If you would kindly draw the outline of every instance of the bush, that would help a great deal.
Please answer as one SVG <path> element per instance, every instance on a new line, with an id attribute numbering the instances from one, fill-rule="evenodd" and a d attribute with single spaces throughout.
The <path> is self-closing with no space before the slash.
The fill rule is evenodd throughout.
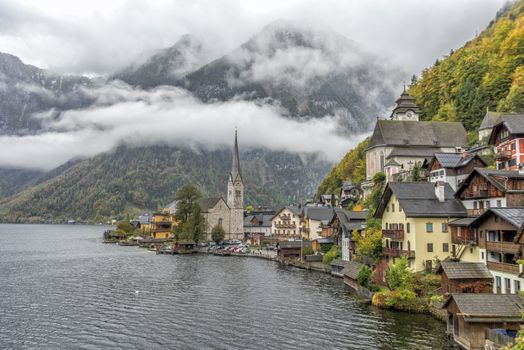
<path id="1" fill-rule="evenodd" d="M 388 269 L 386 273 L 386 281 L 388 286 L 391 290 L 400 289 L 404 289 L 408 290 L 412 289 L 413 272 L 409 269 L 407 257 L 403 257 L 396 260 L 394 263 L 390 264 Z"/>
<path id="2" fill-rule="evenodd" d="M 308 255 L 313 255 L 314 253 L 313 249 L 312 248 L 308 246 L 304 246 L 303 248 L 302 246 L 302 254 L 303 256 Z"/>
<path id="3" fill-rule="evenodd" d="M 131 233 L 133 231 L 134 227 L 128 222 L 124 221 L 117 224 L 117 230 L 119 230 L 123 231 L 127 233 Z"/>
<path id="4" fill-rule="evenodd" d="M 357 280 L 359 284 L 360 285 L 365 288 L 370 289 L 370 279 L 372 272 L 371 268 L 367 265 L 363 265 L 360 270 L 357 276 Z"/>
<path id="5" fill-rule="evenodd" d="M 331 264 L 332 261 L 336 259 L 341 257 L 341 249 L 337 246 L 339 245 L 333 245 L 329 251 L 324 255 L 323 259 L 323 263 L 327 265 Z"/>
<path id="6" fill-rule="evenodd" d="M 223 241 L 225 237 L 225 232 L 221 225 L 215 225 L 212 229 L 211 233 L 211 237 L 214 242 L 218 244 L 219 243 Z"/>
<path id="7" fill-rule="evenodd" d="M 423 312 L 427 311 L 427 304 L 418 299 L 416 295 L 413 291 L 405 289 L 400 289 L 392 291 L 384 291 L 378 292 L 373 295 L 372 301 L 373 305 L 384 308 L 393 309 L 410 312 Z"/>
<path id="8" fill-rule="evenodd" d="M 415 274 L 413 278 L 412 284 L 412 288 L 415 293 L 420 296 L 427 296 L 433 292 L 441 287 L 441 276 L 434 274 Z"/>

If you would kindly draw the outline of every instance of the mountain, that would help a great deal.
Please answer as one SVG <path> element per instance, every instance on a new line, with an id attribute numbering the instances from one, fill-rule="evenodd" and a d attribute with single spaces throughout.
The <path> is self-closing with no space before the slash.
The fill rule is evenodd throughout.
<path id="1" fill-rule="evenodd" d="M 504 6 L 485 30 L 462 47 L 423 71 L 419 80 L 415 76 L 409 90 L 415 98 L 417 104 L 423 111 L 423 120 L 448 121 L 461 121 L 474 138 L 477 134 L 477 130 L 485 114 L 486 109 L 502 111 L 524 111 L 524 0 L 520 0 Z M 343 181 L 351 179 L 355 183 L 362 181 L 365 175 L 365 152 L 368 140 L 364 140 L 356 147 L 348 152 L 340 162 L 326 176 L 317 190 L 317 194 L 338 193 Z"/>
<path id="2" fill-rule="evenodd" d="M 231 150 L 223 150 L 208 152 L 197 152 L 165 146 L 132 148 L 120 147 L 113 152 L 99 155 L 91 159 L 79 162 L 59 171 L 52 177 L 11 197 L 0 201 L 0 222 L 63 222 L 69 219 L 81 221 L 103 221 L 114 217 L 125 218 L 126 214 L 137 214 L 144 210 L 161 208 L 174 200 L 176 190 L 185 183 L 192 182 L 202 190 L 205 196 L 224 196 L 227 188 L 227 177 L 231 168 Z M 282 152 L 270 152 L 262 150 L 243 150 L 240 154 L 243 178 L 246 183 L 246 204 L 279 206 L 288 204 L 290 200 L 311 197 L 314 193 L 316 185 L 329 167 L 328 163 L 309 160 L 305 162 L 296 155 Z"/>
<path id="3" fill-rule="evenodd" d="M 64 76 L 23 63 L 18 57 L 4 53 L 0 53 L 0 134 L 22 134 L 33 133 L 42 128 L 40 120 L 32 116 L 36 113 L 53 110 L 55 114 L 62 110 L 84 107 L 92 103 L 92 99 L 87 95 L 83 89 L 92 85 L 91 80 L 85 77 L 77 76 Z"/>
<path id="4" fill-rule="evenodd" d="M 327 115 L 338 116 L 344 129 L 356 132 L 369 131 L 370 122 L 383 112 L 394 100 L 393 88 L 402 79 L 399 71 L 386 66 L 375 57 L 360 50 L 354 42 L 333 31 L 308 27 L 297 23 L 279 20 L 267 26 L 259 33 L 230 53 L 189 73 L 185 77 L 170 75 L 165 71 L 182 71 L 179 57 L 193 57 L 201 52 L 201 46 L 192 39 L 177 43 L 171 48 L 154 55 L 143 65 L 113 76 L 134 85 L 148 87 L 165 84 L 180 86 L 190 91 L 202 101 L 227 101 L 233 99 L 260 101 L 281 106 L 290 118 L 323 117 Z"/>
<path id="5" fill-rule="evenodd" d="M 496 18 L 476 37 L 457 50 L 453 51 L 447 56 L 439 60 L 431 67 L 424 70 L 418 80 L 415 76 L 409 91 L 422 111 L 424 120 L 461 121 L 468 131 L 475 131 L 479 126 L 488 107 L 492 111 L 511 112 L 524 111 L 524 1 L 520 0 L 513 3 L 509 3 L 497 13 Z"/>
<path id="6" fill-rule="evenodd" d="M 131 85 L 146 88 L 150 88 L 162 85 L 180 85 L 183 77 L 206 63 L 207 52 L 204 47 L 203 43 L 191 35 L 184 35 L 173 46 L 159 51 L 147 59 L 144 63 L 131 66 L 111 76 L 109 80 L 119 79 Z"/>

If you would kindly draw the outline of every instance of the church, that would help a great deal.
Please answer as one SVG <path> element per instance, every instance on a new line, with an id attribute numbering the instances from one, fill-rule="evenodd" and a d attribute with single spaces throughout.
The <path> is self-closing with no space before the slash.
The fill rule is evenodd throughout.
<path id="1" fill-rule="evenodd" d="M 223 197 L 207 198 L 202 198 L 199 202 L 205 221 L 207 240 L 211 242 L 211 232 L 213 228 L 218 225 L 222 226 L 225 232 L 225 240 L 242 240 L 244 236 L 243 222 L 244 216 L 244 185 L 241 173 L 238 146 L 237 133 L 235 130 L 235 139 L 234 141 L 232 167 L 228 178 L 227 189 L 227 196 L 225 201 Z"/>

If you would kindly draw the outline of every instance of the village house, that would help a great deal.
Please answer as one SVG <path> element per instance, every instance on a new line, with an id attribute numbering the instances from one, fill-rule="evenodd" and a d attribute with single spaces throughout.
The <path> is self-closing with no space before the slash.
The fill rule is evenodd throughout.
<path id="1" fill-rule="evenodd" d="M 462 151 L 467 145 L 467 138 L 466 131 L 461 123 L 455 122 L 441 122 L 419 121 L 419 115 L 420 111 L 409 94 L 405 90 L 397 101 L 397 105 L 393 111 L 390 120 L 377 120 L 366 154 L 366 180 L 371 181 L 377 172 L 388 172 L 388 181 L 392 181 L 394 177 L 401 173 L 408 174 L 416 165 L 421 166 L 426 158 L 432 157 L 437 152 L 453 152 Z M 370 187 L 363 183 L 364 188 Z M 389 169 L 384 169 L 387 163 Z"/>
<path id="2" fill-rule="evenodd" d="M 495 146 L 495 157 L 497 169 L 504 170 L 519 170 L 519 164 L 524 163 L 524 114 L 513 115 L 502 115 L 494 126 L 491 134 L 489 138 L 489 144 Z"/>
<path id="3" fill-rule="evenodd" d="M 524 242 L 524 237 L 522 237 L 522 226 L 524 223 L 524 208 L 491 208 L 479 217 L 471 224 L 478 231 L 480 261 L 486 264 L 495 279 L 493 287 L 493 293 L 514 294 L 524 289 L 524 279 L 522 278 L 523 266 L 518 263 Z"/>
<path id="4" fill-rule="evenodd" d="M 246 213 L 244 217 L 244 234 L 246 238 L 250 236 L 258 235 L 261 236 L 271 236 L 272 221 L 271 220 L 275 214 L 275 210 L 258 210 L 250 213 Z"/>
<path id="5" fill-rule="evenodd" d="M 470 293 L 460 293 L 458 294 L 451 294 L 444 303 L 443 307 L 447 312 L 447 333 L 453 336 L 454 341 L 464 349 L 479 350 L 483 350 L 492 345 L 492 349 L 500 349 L 504 345 L 513 340 L 523 321 L 521 314 L 524 306 L 521 298 L 517 295 L 502 295 L 482 293 L 478 294 Z"/>
<path id="6" fill-rule="evenodd" d="M 303 234 L 302 212 L 302 208 L 298 206 L 288 206 L 279 210 L 271 219 L 271 235 L 276 237 L 280 241 L 285 241 L 291 239 L 301 239 Z"/>
<path id="7" fill-rule="evenodd" d="M 494 170 L 482 168 L 475 168 L 471 174 L 465 179 L 456 191 L 456 196 L 460 199 L 467 210 L 468 216 L 478 216 L 488 209 L 495 207 L 517 207 L 524 206 L 524 175 L 516 171 Z"/>
<path id="8" fill-rule="evenodd" d="M 310 240 L 313 240 L 324 237 L 327 237 L 331 235 L 331 230 L 328 224 L 334 216 L 334 208 L 329 207 L 306 206 L 304 209 L 303 221 L 304 223 L 304 237 Z M 324 229 L 324 235 L 322 234 Z"/>
<path id="9" fill-rule="evenodd" d="M 221 226 L 225 232 L 225 240 L 240 240 L 244 239 L 244 231 L 243 227 L 244 221 L 244 183 L 241 175 L 237 134 L 236 130 L 233 151 L 233 157 L 232 168 L 228 178 L 227 188 L 228 188 L 226 200 L 221 197 L 211 198 L 202 198 L 199 202 L 203 216 L 204 216 L 207 239 L 209 242 L 211 239 L 211 231 L 216 226 Z"/>
<path id="10" fill-rule="evenodd" d="M 360 197 L 360 191 L 358 187 L 358 186 L 353 185 L 351 180 L 348 180 L 343 182 L 343 184 L 341 188 L 340 199 L 340 206 L 344 207 L 344 208 L 351 204 L 353 204 L 357 203 Z"/>
<path id="11" fill-rule="evenodd" d="M 455 192 L 458 187 L 468 176 L 475 168 L 482 168 L 486 166 L 486 163 L 479 157 L 466 152 L 460 153 L 447 153 L 437 152 L 430 159 L 424 163 L 423 168 L 426 168 L 428 173 L 428 181 L 433 182 L 442 181 L 447 182 Z"/>
<path id="12" fill-rule="evenodd" d="M 338 195 L 324 194 L 320 196 L 320 204 L 324 206 L 335 207 L 333 206 L 338 206 L 339 202 L 339 197 Z"/>
<path id="13" fill-rule="evenodd" d="M 374 216 L 382 220 L 383 248 L 382 253 L 388 261 L 404 256 L 408 257 L 409 266 L 415 272 L 433 269 L 433 259 L 437 258 L 441 261 L 451 256 L 451 236 L 449 228 L 450 221 L 466 216 L 466 208 L 454 197 L 454 193 L 449 184 L 441 182 L 436 183 L 424 182 L 392 182 L 387 184 Z"/>
<path id="14" fill-rule="evenodd" d="M 336 241 L 336 243 L 341 249 L 341 259 L 344 261 L 351 261 L 355 252 L 355 242 L 352 236 L 353 231 L 361 232 L 365 230 L 366 226 L 367 211 L 350 211 L 340 208 L 335 208 L 333 217 L 328 224 L 332 229 L 332 234 Z"/>
<path id="15" fill-rule="evenodd" d="M 493 277 L 484 263 L 461 262 L 451 261 L 442 261 L 437 271 L 442 277 L 442 287 L 441 294 L 446 295 L 453 293 L 492 293 L 493 283 Z"/>
<path id="16" fill-rule="evenodd" d="M 166 239 L 172 237 L 172 230 L 175 223 L 173 219 L 172 215 L 169 211 L 165 210 L 159 213 L 154 213 L 151 218 L 151 221 L 149 225 L 149 229 L 145 231 L 145 232 L 149 238 L 160 239 Z"/>

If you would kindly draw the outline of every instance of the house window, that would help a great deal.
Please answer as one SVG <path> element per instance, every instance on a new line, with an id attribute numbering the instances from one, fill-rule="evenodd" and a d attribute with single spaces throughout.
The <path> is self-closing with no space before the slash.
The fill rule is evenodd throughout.
<path id="1" fill-rule="evenodd" d="M 433 245 L 432 243 L 428 243 L 427 246 L 427 252 L 433 252 Z"/>
<path id="2" fill-rule="evenodd" d="M 447 243 L 443 243 L 443 252 L 449 252 L 449 244 Z"/>
<path id="3" fill-rule="evenodd" d="M 507 138 L 508 136 L 509 138 L 509 131 L 507 130 L 502 130 L 500 134 L 500 138 L 503 139 Z"/>
<path id="4" fill-rule="evenodd" d="M 511 289 L 511 280 L 509 278 L 505 278 L 505 283 L 506 293 L 509 294 Z"/>
<path id="5" fill-rule="evenodd" d="M 477 201 L 474 201 L 473 204 L 473 209 L 477 209 Z"/>
<path id="6" fill-rule="evenodd" d="M 488 210 L 490 207 L 490 201 L 489 200 L 485 202 L 485 206 Z"/>
<path id="7" fill-rule="evenodd" d="M 433 232 L 433 224 L 431 223 L 426 223 L 426 232 L 430 233 Z"/>
<path id="8" fill-rule="evenodd" d="M 395 212 L 395 204 L 392 204 L 392 212 Z"/>
<path id="9" fill-rule="evenodd" d="M 485 257 L 484 252 L 481 252 L 481 260 L 484 261 L 485 259 Z"/>
<path id="10" fill-rule="evenodd" d="M 521 288 L 520 285 L 521 285 L 520 282 L 521 281 L 515 280 L 514 281 L 514 292 L 517 293 L 519 292 Z"/>
<path id="11" fill-rule="evenodd" d="M 223 220 L 224 219 L 220 218 L 218 220 L 218 225 L 221 226 L 222 226 L 223 222 Z"/>
<path id="12" fill-rule="evenodd" d="M 448 232 L 448 227 L 447 223 L 442 223 L 442 232 L 444 233 Z"/>
<path id="13" fill-rule="evenodd" d="M 511 150 L 516 150 L 516 146 L 515 143 L 512 143 L 511 146 Z"/>
<path id="14" fill-rule="evenodd" d="M 410 233 L 410 223 L 408 223 L 410 222 L 406 223 L 406 227 L 407 233 Z"/>
<path id="15" fill-rule="evenodd" d="M 479 205 L 479 209 L 484 209 L 484 202 L 483 201 L 479 201 L 478 203 Z"/>
<path id="16" fill-rule="evenodd" d="M 496 288 L 501 288 L 501 278 L 500 276 L 496 276 Z"/>
<path id="17" fill-rule="evenodd" d="M 241 197 L 241 191 L 240 190 L 236 190 L 235 193 L 236 193 L 236 197 L 239 198 Z"/>

